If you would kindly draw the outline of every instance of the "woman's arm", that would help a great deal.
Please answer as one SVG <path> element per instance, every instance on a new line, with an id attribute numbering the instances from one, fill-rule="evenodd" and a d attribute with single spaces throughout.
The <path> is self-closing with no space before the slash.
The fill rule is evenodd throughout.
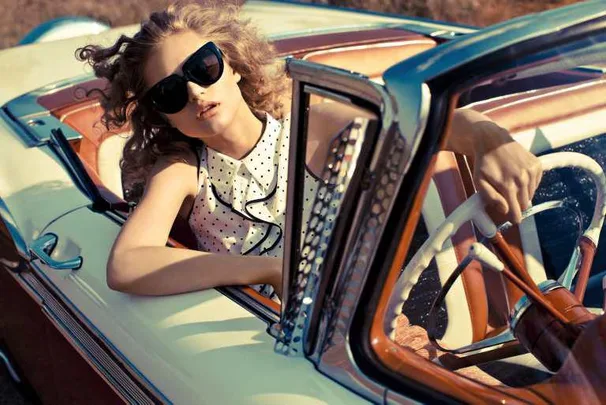
<path id="1" fill-rule="evenodd" d="M 455 109 L 446 148 L 455 152 L 467 155 L 473 159 L 473 177 L 476 188 L 487 205 L 492 205 L 500 212 L 507 215 L 508 220 L 518 224 L 521 219 L 521 211 L 527 209 L 542 177 L 542 170 L 540 161 L 512 138 L 507 129 L 501 127 L 484 115 L 471 109 Z"/>
<path id="2" fill-rule="evenodd" d="M 172 226 L 184 200 L 197 193 L 197 164 L 194 154 L 186 157 L 184 162 L 160 161 L 155 165 L 142 200 L 123 226 L 111 250 L 107 266 L 107 285 L 112 289 L 124 292 L 145 295 L 167 295 L 210 288 L 225 285 L 241 285 L 263 283 L 270 283 L 280 294 L 282 261 L 276 258 L 227 255 L 166 247 L 166 243 Z"/>
<path id="3" fill-rule="evenodd" d="M 324 167 L 329 147 L 333 139 L 348 125 L 356 118 L 377 119 L 376 115 L 371 113 L 366 110 L 337 102 L 332 103 L 322 103 L 311 105 L 310 110 L 306 156 L 306 162 L 309 168 L 317 177 L 321 177 L 322 171 Z"/>
<path id="4" fill-rule="evenodd" d="M 512 138 L 507 129 L 501 127 L 484 115 L 471 109 L 459 109 L 454 112 L 446 149 L 469 156 L 474 162 L 473 179 L 478 191 L 487 205 L 492 205 L 514 223 L 519 223 L 521 219 L 521 211 L 527 209 L 542 176 L 540 161 Z M 318 174 L 322 169 L 330 141 L 334 135 L 355 117 L 376 118 L 366 111 L 338 103 L 323 103 L 310 106 L 310 117 L 307 161 L 311 170 Z"/>

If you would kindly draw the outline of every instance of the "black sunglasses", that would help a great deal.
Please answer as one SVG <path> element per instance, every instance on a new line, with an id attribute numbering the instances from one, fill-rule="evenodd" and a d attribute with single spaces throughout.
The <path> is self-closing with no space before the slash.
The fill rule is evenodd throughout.
<path id="1" fill-rule="evenodd" d="M 223 74 L 224 66 L 222 55 L 220 49 L 212 42 L 208 42 L 201 47 L 190 56 L 184 63 L 182 67 L 183 75 L 173 74 L 163 79 L 150 88 L 143 96 L 143 101 L 149 103 L 153 108 L 162 113 L 171 114 L 179 112 L 187 105 L 189 96 L 186 82 L 190 81 L 201 86 L 209 86 L 217 82 Z"/>

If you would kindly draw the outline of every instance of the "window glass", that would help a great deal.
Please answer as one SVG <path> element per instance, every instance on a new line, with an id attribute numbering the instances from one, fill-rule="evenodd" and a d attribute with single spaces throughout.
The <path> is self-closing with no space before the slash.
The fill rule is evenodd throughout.
<path id="1" fill-rule="evenodd" d="M 340 214 L 347 199 L 348 192 L 359 180 L 359 173 L 356 169 L 364 141 L 369 136 L 375 134 L 378 128 L 375 114 L 367 110 L 355 106 L 344 99 L 327 91 L 317 89 L 312 86 L 305 86 L 304 100 L 309 96 L 309 105 L 300 119 L 304 121 L 303 132 L 299 134 L 304 141 L 305 158 L 303 174 L 304 180 L 302 184 L 296 184 L 300 192 L 293 197 L 299 199 L 295 202 L 299 207 L 294 210 L 299 220 L 293 222 L 299 230 L 300 237 L 299 244 L 301 248 L 298 255 L 295 259 L 299 266 L 296 270 L 296 278 L 301 281 L 298 286 L 303 289 L 307 284 L 306 277 L 310 272 L 315 273 L 320 271 L 330 243 L 334 235 L 336 218 Z"/>
<path id="2" fill-rule="evenodd" d="M 490 385 L 524 387 L 548 381 L 556 371 L 546 365 L 545 360 L 531 353 L 504 353 L 502 343 L 517 341 L 511 330 L 512 315 L 522 302 L 524 294 L 502 275 L 470 259 L 466 266 L 466 259 L 472 242 L 485 242 L 472 222 L 465 223 L 432 257 L 431 249 L 423 245 L 453 211 L 474 193 L 473 172 L 475 162 L 472 157 L 464 157 L 445 150 L 437 153 L 419 223 L 416 228 L 406 261 L 393 292 L 391 303 L 400 302 L 402 314 L 382 321 L 392 339 L 401 346 L 458 373 Z M 601 170 L 606 170 L 606 34 L 558 47 L 554 46 L 520 60 L 518 66 L 491 77 L 458 94 L 458 108 L 476 110 L 509 131 L 516 141 L 536 155 L 541 156 L 565 151 L 576 152 L 593 159 Z M 586 170 L 567 167 L 546 172 L 526 217 L 519 226 L 508 226 L 504 216 L 489 208 L 487 212 L 497 225 L 503 225 L 504 238 L 536 284 L 549 280 L 556 280 L 574 290 L 579 278 L 573 276 L 581 261 L 575 261 L 580 238 L 591 223 L 597 198 L 596 185 Z M 590 272 L 583 304 L 596 314 L 602 313 L 604 299 L 602 280 L 606 273 L 606 236 L 601 232 L 597 252 Z M 462 273 L 450 287 L 447 280 L 459 267 Z M 485 353 L 480 359 L 477 349 Z"/>

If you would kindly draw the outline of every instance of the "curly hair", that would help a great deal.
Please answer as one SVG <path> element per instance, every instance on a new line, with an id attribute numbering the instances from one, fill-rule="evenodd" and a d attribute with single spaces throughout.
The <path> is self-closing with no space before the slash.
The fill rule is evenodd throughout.
<path id="1" fill-rule="evenodd" d="M 234 4 L 208 2 L 204 4 L 179 2 L 169 6 L 166 10 L 152 13 L 148 20 L 142 22 L 140 30 L 132 38 L 122 35 L 112 46 L 105 48 L 98 45 L 88 45 L 76 51 L 76 58 L 91 65 L 97 77 L 107 79 L 110 85 L 105 89 L 94 89 L 100 93 L 103 110 L 101 121 L 108 130 L 115 130 L 129 123 L 133 134 L 126 143 L 120 164 L 125 182 L 134 185 L 139 194 L 147 180 L 146 175 L 160 156 L 171 158 L 182 155 L 183 150 L 193 150 L 200 141 L 186 136 L 168 124 L 162 115 L 139 100 L 146 90 L 143 71 L 147 58 L 155 46 L 171 35 L 189 30 L 194 31 L 211 40 L 220 48 L 226 61 L 242 78 L 238 84 L 244 99 L 253 112 L 258 115 L 267 112 L 279 120 L 284 114 L 284 96 L 288 86 L 284 66 L 275 60 L 275 50 L 249 21 L 239 19 L 239 7 Z M 130 199 L 138 199 L 131 193 Z"/>

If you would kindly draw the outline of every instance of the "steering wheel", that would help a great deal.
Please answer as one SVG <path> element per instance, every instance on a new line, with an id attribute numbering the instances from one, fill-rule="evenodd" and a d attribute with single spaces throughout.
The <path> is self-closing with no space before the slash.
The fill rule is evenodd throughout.
<path id="1" fill-rule="evenodd" d="M 453 236 L 464 223 L 471 220 L 482 235 L 487 238 L 500 256 L 500 260 L 488 249 L 477 243 L 472 244 L 469 254 L 449 276 L 433 306 L 432 311 L 437 308 L 456 279 L 470 262 L 475 259 L 480 261 L 487 268 L 499 271 L 526 294 L 523 298 L 527 309 L 529 302 L 541 308 L 564 325 L 570 325 L 570 319 L 561 309 L 556 309 L 543 294 L 548 292 L 545 288 L 541 289 L 535 284 L 523 265 L 515 255 L 486 211 L 480 196 L 476 193 L 454 210 L 437 228 L 416 253 L 404 269 L 394 288 L 388 307 L 388 314 L 392 314 L 394 318 L 386 317 L 386 326 L 393 340 L 395 336 L 395 326 L 412 289 L 418 281 L 421 274 L 428 266 L 433 257 L 442 250 L 446 241 Z M 544 172 L 557 168 L 574 167 L 584 170 L 594 182 L 597 192 L 593 215 L 590 223 L 578 240 L 571 262 L 577 265 L 568 266 L 568 270 L 579 273 L 573 296 L 580 302 L 583 298 L 606 212 L 606 176 L 600 165 L 593 159 L 583 154 L 572 152 L 559 152 L 539 157 Z M 536 214 L 539 210 L 531 208 L 524 213 L 525 217 Z M 574 275 L 566 275 L 562 277 L 571 281 Z M 554 289 L 553 281 L 549 281 L 549 291 Z M 436 343 L 429 330 L 431 340 Z"/>

